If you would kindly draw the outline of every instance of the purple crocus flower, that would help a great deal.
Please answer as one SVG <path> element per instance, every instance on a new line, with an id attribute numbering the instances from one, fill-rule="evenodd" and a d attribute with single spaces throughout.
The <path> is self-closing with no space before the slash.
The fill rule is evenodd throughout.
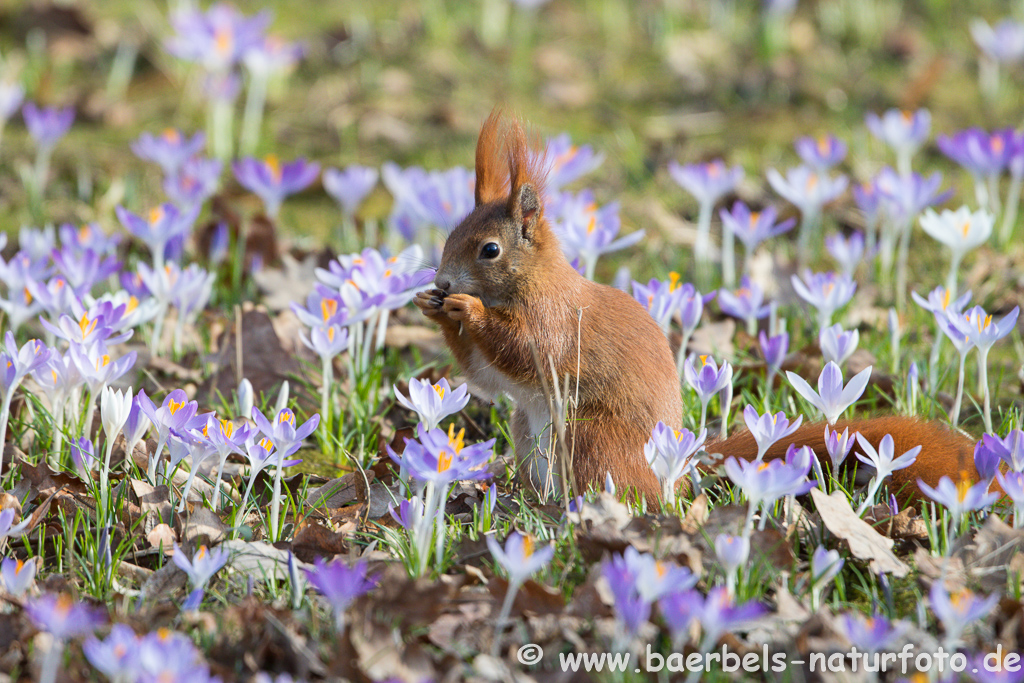
<path id="1" fill-rule="evenodd" d="M 252 417 L 257 427 L 266 437 L 270 439 L 279 450 L 283 451 L 285 457 L 295 452 L 301 446 L 301 442 L 315 430 L 320 421 L 320 414 L 315 414 L 300 426 L 296 427 L 296 419 L 294 413 L 288 408 L 280 409 L 272 424 L 257 407 L 253 407 Z"/>
<path id="2" fill-rule="evenodd" d="M 464 445 L 464 428 L 457 435 L 452 424 L 447 433 L 439 429 L 427 430 L 422 426 L 418 427 L 419 441 L 407 439 L 404 452 L 400 455 L 388 447 L 388 451 L 392 460 L 418 480 L 435 483 L 443 487 L 455 481 L 474 479 L 486 479 L 492 477 L 485 467 L 493 455 L 494 439 L 468 446 Z"/>
<path id="3" fill-rule="evenodd" d="M 63 593 L 59 595 L 44 594 L 26 601 L 24 610 L 38 629 L 52 634 L 54 638 L 63 641 L 92 633 L 104 620 L 102 612 L 94 607 L 81 603 L 76 603 L 71 596 Z"/>
<path id="4" fill-rule="evenodd" d="M 377 584 L 376 577 L 368 577 L 367 565 L 365 561 L 360 561 L 350 567 L 339 557 L 328 563 L 322 558 L 316 558 L 313 569 L 305 571 L 308 580 L 326 599 L 334 612 L 336 632 L 343 633 L 345 624 L 345 611 L 352 601 L 371 590 Z"/>
<path id="5" fill-rule="evenodd" d="M 24 120 L 30 134 L 40 149 L 52 149 L 60 138 L 67 134 L 75 118 L 75 111 L 73 107 L 59 108 L 42 107 L 41 109 L 31 102 L 26 102 L 22 109 Z"/>
<path id="6" fill-rule="evenodd" d="M 848 179 L 841 175 L 833 178 L 824 173 L 818 172 L 808 166 L 798 166 L 787 171 L 785 178 L 777 170 L 770 168 L 766 173 L 769 183 L 777 193 L 792 204 L 799 208 L 803 216 L 818 216 L 822 207 L 835 199 L 844 192 L 848 184 Z"/>
<path id="7" fill-rule="evenodd" d="M 908 160 L 921 146 L 926 141 L 930 131 L 931 121 L 930 111 L 921 108 L 915 112 L 903 111 L 896 109 L 889 109 L 881 117 L 870 111 L 866 116 L 866 124 L 870 132 L 877 138 L 896 151 L 898 156 L 905 156 Z M 901 169 L 901 173 L 910 169 Z"/>
<path id="8" fill-rule="evenodd" d="M 504 568 L 509 578 L 509 590 L 516 589 L 532 576 L 548 564 L 554 555 L 555 547 L 549 543 L 537 548 L 532 538 L 514 531 L 508 536 L 503 549 L 492 534 L 486 536 L 487 546 L 496 562 Z"/>
<path id="9" fill-rule="evenodd" d="M 1014 472 L 1024 472 L 1024 431 L 1017 429 L 1011 429 L 1005 437 L 1001 438 L 997 435 L 991 434 L 983 434 L 981 443 L 986 449 L 997 454 L 1000 459 L 1007 463 Z"/>
<path id="10" fill-rule="evenodd" d="M 837 476 L 840 466 L 845 460 L 851 451 L 855 442 L 855 438 L 851 438 L 849 427 L 845 428 L 842 434 L 826 425 L 825 430 L 825 446 L 831 462 L 833 476 Z M 854 432 L 854 437 L 858 432 Z"/>
<path id="11" fill-rule="evenodd" d="M 758 452 L 755 460 L 760 461 L 771 446 L 775 443 L 794 433 L 800 427 L 803 417 L 799 415 L 792 423 L 782 411 L 772 414 L 768 412 L 761 416 L 754 407 L 748 404 L 744 410 L 744 419 L 748 429 L 758 445 Z"/>
<path id="12" fill-rule="evenodd" d="M 644 447 L 645 458 L 662 483 L 664 497 L 669 505 L 674 503 L 676 482 L 693 467 L 692 457 L 704 443 L 707 433 L 706 429 L 701 431 L 699 437 L 686 429 L 676 430 L 659 421 L 652 431 L 652 435 Z"/>
<path id="13" fill-rule="evenodd" d="M 190 561 L 181 549 L 175 542 L 173 552 L 172 559 L 177 567 L 186 573 L 193 588 L 203 590 L 214 575 L 226 564 L 229 558 L 229 552 L 222 548 L 209 549 L 206 545 L 199 546 Z"/>
<path id="14" fill-rule="evenodd" d="M 848 613 L 843 615 L 842 621 L 847 639 L 859 649 L 868 653 L 877 653 L 885 650 L 906 630 L 906 626 L 901 622 L 891 623 L 884 616 L 878 615 L 871 617 L 866 617 L 858 613 Z"/>
<path id="15" fill-rule="evenodd" d="M 818 588 L 831 582 L 841 571 L 845 561 L 837 550 L 830 550 L 819 544 L 812 554 L 810 564 L 810 577 L 812 585 Z"/>
<path id="16" fill-rule="evenodd" d="M 293 68 L 301 60 L 305 53 L 305 47 L 300 43 L 286 41 L 276 36 L 266 36 L 261 40 L 249 46 L 244 53 L 242 60 L 248 70 L 256 77 L 267 77 L 275 73 L 287 71 Z"/>
<path id="17" fill-rule="evenodd" d="M 586 276 L 592 280 L 597 259 L 602 255 L 633 246 L 643 238 L 645 231 L 639 230 L 622 237 L 618 237 L 621 227 L 618 202 L 613 202 L 599 208 L 590 190 L 584 190 L 575 195 L 566 192 L 550 197 L 545 214 L 554 229 L 566 258 L 572 260 L 579 257 L 585 267 Z"/>
<path id="18" fill-rule="evenodd" d="M 95 448 L 92 440 L 85 437 L 80 438 L 69 441 L 69 449 L 72 462 L 81 479 L 85 481 L 90 481 L 92 469 L 97 460 L 95 453 Z"/>
<path id="19" fill-rule="evenodd" d="M 823 328 L 819 331 L 819 344 L 823 357 L 826 362 L 832 361 L 841 366 L 853 353 L 857 347 L 859 339 L 859 333 L 856 329 L 845 331 L 839 323 Z"/>
<path id="20" fill-rule="evenodd" d="M 300 338 L 303 344 L 315 352 L 321 359 L 326 364 L 339 354 L 348 349 L 349 345 L 349 334 L 348 329 L 336 325 L 318 326 L 312 328 L 308 336 L 300 332 Z"/>
<path id="21" fill-rule="evenodd" d="M 400 526 L 408 531 L 412 531 L 416 529 L 422 520 L 424 512 L 424 505 L 422 500 L 417 495 L 410 499 L 404 499 L 400 502 L 398 512 L 394 510 L 393 504 L 389 503 L 389 512 L 391 516 Z"/>
<path id="22" fill-rule="evenodd" d="M 972 485 L 970 480 L 962 477 L 956 484 L 949 476 L 943 476 L 934 488 L 919 479 L 918 483 L 920 490 L 928 496 L 948 509 L 953 520 L 954 530 L 958 527 L 963 515 L 969 512 L 986 508 L 1000 499 L 1000 493 L 987 491 L 991 482 L 985 480 Z"/>
<path id="23" fill-rule="evenodd" d="M 752 509 L 761 503 L 770 504 L 782 497 L 790 495 L 803 495 L 816 485 L 807 480 L 811 465 L 811 461 L 788 463 L 782 460 L 758 461 L 739 460 L 731 456 L 724 464 L 725 471 L 730 480 L 742 490 Z"/>
<path id="24" fill-rule="evenodd" d="M 777 210 L 771 205 L 758 212 L 752 212 L 745 203 L 738 201 L 733 204 L 732 211 L 720 210 L 719 214 L 723 222 L 723 226 L 730 230 L 745 246 L 748 258 L 762 242 L 788 231 L 795 225 L 795 219 L 790 219 L 776 224 Z"/>
<path id="25" fill-rule="evenodd" d="M 1007 64 L 1018 62 L 1024 57 L 1024 25 L 1011 18 L 1005 18 L 992 26 L 982 19 L 974 19 L 970 25 L 970 32 L 975 43 L 984 55 L 995 62 Z"/>
<path id="26" fill-rule="evenodd" d="M 332 198 L 340 205 L 345 216 L 350 219 L 354 217 L 359 206 L 376 185 L 379 177 L 378 169 L 357 165 L 351 165 L 344 169 L 326 168 L 323 173 L 322 179 L 323 187 Z"/>
<path id="27" fill-rule="evenodd" d="M 802 377 L 792 372 L 786 373 L 795 390 L 823 414 L 830 426 L 835 424 L 841 414 L 858 400 L 866 388 L 871 375 L 872 368 L 870 366 L 853 377 L 844 388 L 842 372 L 838 365 L 833 362 L 828 362 L 818 377 L 818 391 L 814 390 Z"/>
<path id="28" fill-rule="evenodd" d="M 151 209 L 146 217 L 139 216 L 118 205 L 115 210 L 119 220 L 128 232 L 145 243 L 153 256 L 154 264 L 157 269 L 162 268 L 168 245 L 172 240 L 186 236 L 191 230 L 201 208 L 198 204 L 183 210 L 170 203 L 166 203 Z"/>
<path id="29" fill-rule="evenodd" d="M 825 135 L 816 139 L 809 137 L 802 137 L 797 139 L 794 144 L 797 153 L 803 162 L 820 173 L 825 172 L 842 161 L 847 155 L 847 144 L 832 135 Z"/>
<path id="30" fill-rule="evenodd" d="M 742 276 L 740 283 L 740 288 L 734 291 L 723 289 L 718 290 L 718 303 L 723 313 L 741 320 L 745 321 L 748 334 L 754 335 L 757 328 L 757 320 L 767 317 L 771 309 L 770 305 L 764 303 L 764 291 L 747 276 Z"/>
<path id="31" fill-rule="evenodd" d="M 873 180 L 864 183 L 854 184 L 852 188 L 852 192 L 856 205 L 864 215 L 868 226 L 873 226 L 877 223 L 880 205 L 882 197 Z"/>
<path id="32" fill-rule="evenodd" d="M 27 591 L 35 581 L 37 566 L 36 557 L 25 561 L 13 558 L 4 558 L 0 566 L 0 580 L 5 591 L 12 596 L 20 599 Z"/>
<path id="33" fill-rule="evenodd" d="M 1005 474 L 997 471 L 996 475 L 996 479 L 1004 494 L 1012 500 L 1014 511 L 1014 527 L 1019 529 L 1024 520 L 1024 473 L 1015 471 L 1011 472 Z"/>
<path id="34" fill-rule="evenodd" d="M 708 652 L 718 641 L 721 636 L 742 625 L 752 622 L 764 614 L 767 610 L 763 605 L 752 601 L 742 604 L 736 604 L 734 599 L 723 586 L 716 586 L 709 591 L 697 617 L 704 631 L 701 647 L 701 652 Z"/>
<path id="35" fill-rule="evenodd" d="M 667 282 L 651 279 L 647 285 L 632 280 L 633 297 L 649 312 L 662 330 L 667 336 L 673 315 L 679 308 L 683 297 L 686 292 L 679 284 L 679 273 L 671 272 Z"/>
<path id="36" fill-rule="evenodd" d="M 962 316 L 954 319 L 962 322 L 960 328 L 964 333 L 979 349 L 982 354 L 986 355 L 995 342 L 1009 334 L 1014 329 L 1021 307 L 1016 306 L 998 322 L 993 322 L 993 316 L 988 314 L 979 306 L 975 306 Z"/>
<path id="37" fill-rule="evenodd" d="M 190 638 L 184 635 L 161 628 L 147 634 L 141 638 L 137 648 L 141 671 L 138 680 L 147 682 L 166 681 L 187 681 L 191 683 L 220 683 L 220 679 L 210 676 L 209 670 Z"/>
<path id="38" fill-rule="evenodd" d="M 173 390 L 165 397 L 159 409 L 141 388 L 136 397 L 143 413 L 157 430 L 157 445 L 154 453 L 150 454 L 147 473 L 150 481 L 155 481 L 157 464 L 164 446 L 172 431 L 183 432 L 193 428 L 202 428 L 206 423 L 207 415 L 197 415 L 198 405 L 197 401 L 189 401 L 186 393 L 180 389 Z"/>
<path id="39" fill-rule="evenodd" d="M 704 602 L 703 596 L 697 591 L 693 589 L 670 592 L 658 602 L 659 610 L 672 636 L 675 649 L 681 651 L 684 645 L 691 637 L 690 631 L 692 622 L 700 617 Z"/>
<path id="40" fill-rule="evenodd" d="M 54 263 L 78 296 L 84 296 L 90 292 L 95 284 L 105 279 L 119 270 L 121 263 L 113 256 L 105 258 L 91 248 L 78 253 L 71 250 L 62 249 L 53 251 L 51 255 Z"/>
<path id="41" fill-rule="evenodd" d="M 187 161 L 201 152 L 205 146 L 205 134 L 201 132 L 196 133 L 190 138 L 183 134 L 180 130 L 169 128 L 157 136 L 144 131 L 137 140 L 131 144 L 131 148 L 135 155 L 141 159 L 158 164 L 166 176 L 174 176 L 181 170 Z"/>
<path id="42" fill-rule="evenodd" d="M 228 3 L 217 3 L 204 12 L 189 6 L 171 14 L 171 24 L 176 33 L 166 44 L 168 51 L 183 60 L 201 63 L 209 72 L 225 72 L 238 63 L 247 51 L 260 45 L 264 39 L 265 31 L 271 20 L 271 14 L 265 11 L 248 18 Z"/>
<path id="43" fill-rule="evenodd" d="M 138 679 L 141 669 L 139 646 L 139 638 L 131 627 L 122 623 L 112 625 L 109 635 L 102 642 L 93 636 L 83 643 L 83 651 L 90 664 L 112 681 L 134 681 Z"/>
<path id="44" fill-rule="evenodd" d="M 695 368 L 693 357 L 687 359 L 683 366 L 684 379 L 697 394 L 702 405 L 701 429 L 703 429 L 706 417 L 706 408 L 709 401 L 732 382 L 733 370 L 731 365 L 724 360 L 721 367 L 717 366 L 713 358 L 707 355 L 699 355 L 700 369 Z"/>
<path id="45" fill-rule="evenodd" d="M 831 256 L 839 265 L 843 274 L 852 278 L 858 266 L 864 258 L 866 251 L 866 246 L 864 233 L 855 230 L 849 237 L 845 237 L 840 233 L 834 233 L 825 239 L 826 248 Z"/>
<path id="46" fill-rule="evenodd" d="M 968 589 L 964 589 L 952 595 L 946 590 L 942 580 L 935 580 L 929 592 L 929 597 L 932 610 L 945 629 L 945 644 L 955 647 L 965 629 L 973 622 L 989 614 L 999 602 L 1000 596 L 997 592 L 983 599 Z"/>
<path id="47" fill-rule="evenodd" d="M 715 539 L 714 548 L 716 556 L 726 576 L 728 590 L 731 595 L 735 595 L 735 587 L 738 569 L 746 564 L 750 551 L 750 537 L 724 534 L 718 534 Z"/>
<path id="48" fill-rule="evenodd" d="M 877 449 L 862 435 L 858 432 L 855 436 L 862 452 L 856 454 L 857 459 L 871 468 L 873 474 L 866 498 L 857 510 L 859 516 L 868 506 L 873 504 L 875 496 L 883 481 L 897 470 L 907 468 L 915 462 L 921 450 L 921 446 L 914 447 L 897 457 L 894 452 L 895 446 L 892 436 L 888 434 L 882 437 Z"/>
<path id="49" fill-rule="evenodd" d="M 952 190 L 938 192 L 942 181 L 942 174 L 936 171 L 927 178 L 916 173 L 900 174 L 888 167 L 882 169 L 876 177 L 875 184 L 878 191 L 886 201 L 890 212 L 901 221 L 910 222 L 927 207 L 942 203 L 952 195 Z"/>
<path id="50" fill-rule="evenodd" d="M 305 189 L 316 180 L 320 170 L 319 164 L 300 158 L 282 165 L 275 155 L 269 155 L 262 160 L 247 158 L 234 162 L 232 168 L 236 178 L 241 185 L 261 198 L 268 216 L 276 218 L 285 197 Z"/>
<path id="51" fill-rule="evenodd" d="M 26 530 L 31 522 L 30 518 L 24 519 L 17 523 L 13 523 L 15 517 L 19 512 L 13 508 L 4 508 L 0 513 L 0 540 L 20 535 Z"/>
<path id="52" fill-rule="evenodd" d="M 218 190 L 223 163 L 218 159 L 195 157 L 187 160 L 175 173 L 167 175 L 162 183 L 164 191 L 174 204 L 181 207 L 183 211 L 202 204 Z"/>
<path id="53" fill-rule="evenodd" d="M 469 403 L 468 385 L 464 384 L 453 390 L 446 378 L 442 378 L 434 385 L 428 380 L 414 379 L 409 382 L 409 398 L 405 396 L 394 387 L 393 388 L 397 400 L 402 406 L 416 413 L 428 431 L 437 428 L 441 420 L 462 410 Z"/>
<path id="54" fill-rule="evenodd" d="M 599 167 L 604 159 L 604 154 L 596 153 L 591 145 L 576 146 L 572 144 L 570 136 L 566 133 L 548 139 L 544 154 L 544 164 L 547 170 L 547 187 L 550 192 L 557 192 L 562 188 Z"/>
<path id="55" fill-rule="evenodd" d="M 0 386 L 4 393 L 11 391 L 13 386 L 20 383 L 23 378 L 46 363 L 53 352 L 41 341 L 37 339 L 30 340 L 19 348 L 12 330 L 7 330 L 4 337 L 4 344 L 5 352 L 2 357 L 5 374 L 3 376 L 4 381 Z"/>
<path id="56" fill-rule="evenodd" d="M 710 162 L 686 165 L 681 165 L 674 161 L 669 161 L 668 166 L 669 173 L 673 180 L 697 199 L 701 205 L 713 206 L 717 201 L 730 192 L 734 190 L 744 175 L 742 168 L 737 165 L 728 170 L 723 160 L 715 160 Z"/>
<path id="57" fill-rule="evenodd" d="M 974 464 L 979 476 L 982 481 L 990 483 L 1000 471 L 1000 465 L 1002 461 L 1001 455 L 998 451 L 988 448 L 983 439 L 976 444 L 973 457 Z"/>
<path id="58" fill-rule="evenodd" d="M 848 275 L 839 275 L 833 272 L 815 273 L 808 270 L 804 272 L 803 280 L 795 275 L 791 275 L 791 282 L 796 292 L 803 300 L 817 309 L 820 329 L 831 325 L 831 319 L 834 313 L 848 303 L 852 298 L 857 288 L 857 283 Z"/>
<path id="59" fill-rule="evenodd" d="M 779 372 L 788 352 L 789 340 L 789 335 L 784 332 L 773 336 L 769 338 L 763 330 L 759 334 L 759 343 L 761 351 L 768 369 L 768 385 L 771 386 L 771 380 L 775 374 Z"/>
<path id="60" fill-rule="evenodd" d="M 970 128 L 958 132 L 950 136 L 941 135 L 936 138 L 936 144 L 944 154 L 967 170 L 975 179 L 996 176 L 1003 172 L 1008 166 L 1010 157 L 1015 150 L 1013 143 L 1013 129 L 998 131 L 990 134 L 979 128 Z"/>

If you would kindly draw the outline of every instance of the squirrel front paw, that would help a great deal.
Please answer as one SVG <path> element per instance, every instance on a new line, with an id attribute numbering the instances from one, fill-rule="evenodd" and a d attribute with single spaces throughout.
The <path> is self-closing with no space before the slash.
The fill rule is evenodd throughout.
<path id="1" fill-rule="evenodd" d="M 434 317 L 442 314 L 442 306 L 447 294 L 442 290 L 438 289 L 434 289 L 417 293 L 413 301 L 416 306 L 420 308 L 423 313 L 429 317 Z"/>
<path id="2" fill-rule="evenodd" d="M 451 320 L 463 323 L 471 320 L 484 314 L 485 308 L 481 300 L 478 298 L 469 294 L 460 293 L 448 295 L 444 298 L 441 309 Z"/>

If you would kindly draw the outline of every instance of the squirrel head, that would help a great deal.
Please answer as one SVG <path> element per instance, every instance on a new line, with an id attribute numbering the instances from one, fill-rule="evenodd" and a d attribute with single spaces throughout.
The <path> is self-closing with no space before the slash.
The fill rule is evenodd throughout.
<path id="1" fill-rule="evenodd" d="M 504 121 L 500 112 L 495 109 L 487 119 L 479 136 L 476 152 L 475 208 L 447 237 L 434 285 L 449 293 L 465 293 L 478 297 L 488 307 L 507 304 L 525 297 L 528 288 L 553 267 L 566 263 L 556 238 L 544 217 L 543 195 L 545 176 L 543 154 L 531 154 L 524 129 L 518 120 Z"/>

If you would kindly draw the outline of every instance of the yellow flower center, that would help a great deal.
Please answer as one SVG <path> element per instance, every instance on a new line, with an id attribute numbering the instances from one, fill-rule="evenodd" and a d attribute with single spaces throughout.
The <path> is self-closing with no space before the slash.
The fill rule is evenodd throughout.
<path id="1" fill-rule="evenodd" d="M 181 137 L 180 133 L 176 129 L 168 128 L 163 131 L 162 136 L 167 142 L 176 144 L 180 141 Z"/>
<path id="2" fill-rule="evenodd" d="M 523 551 L 524 559 L 529 557 L 533 554 L 534 550 L 534 542 L 531 536 L 524 536 L 523 541 Z"/>
<path id="3" fill-rule="evenodd" d="M 944 310 L 948 307 L 950 300 L 950 291 L 946 289 L 943 296 L 942 305 L 942 309 Z"/>
<path id="4" fill-rule="evenodd" d="M 159 222 L 163 219 L 164 215 L 164 211 L 162 207 L 158 206 L 151 209 L 149 213 L 149 222 L 151 225 L 155 224 Z"/>
<path id="5" fill-rule="evenodd" d="M 808 191 L 812 191 L 818 183 L 818 178 L 816 174 L 811 174 L 808 178 L 806 184 L 806 188 Z"/>
<path id="6" fill-rule="evenodd" d="M 282 173 L 279 161 L 275 154 L 268 154 L 264 160 L 271 173 L 273 179 L 278 182 L 282 179 Z"/>
<path id="7" fill-rule="evenodd" d="M 465 428 L 463 428 L 456 434 L 454 431 L 454 424 L 450 424 L 448 434 L 449 444 L 457 455 L 464 447 L 464 442 Z"/>
<path id="8" fill-rule="evenodd" d="M 822 136 L 818 138 L 817 145 L 819 153 L 823 155 L 828 153 L 829 149 L 829 141 L 827 137 Z"/>
<path id="9" fill-rule="evenodd" d="M 587 228 L 587 233 L 589 234 L 593 233 L 596 228 L 596 216 L 591 215 Z"/>
<path id="10" fill-rule="evenodd" d="M 89 336 L 93 331 L 97 324 L 97 319 L 90 320 L 87 316 L 87 314 L 83 314 L 79 322 L 79 326 L 82 334 L 83 339 Z"/>
<path id="11" fill-rule="evenodd" d="M 963 504 L 969 491 L 972 483 L 966 470 L 960 470 L 960 479 L 957 484 L 957 489 L 958 501 Z"/>
<path id="12" fill-rule="evenodd" d="M 439 398 L 443 400 L 445 395 L 445 388 L 439 385 L 433 385 L 434 391 L 438 394 Z"/>
<path id="13" fill-rule="evenodd" d="M 337 313 L 338 303 L 335 299 L 322 299 L 321 304 L 322 319 L 326 321 Z"/>
<path id="14" fill-rule="evenodd" d="M 969 221 L 968 221 L 963 224 L 962 229 L 962 233 L 964 238 L 968 237 L 971 225 Z"/>
<path id="15" fill-rule="evenodd" d="M 26 305 L 31 303 L 33 299 L 32 295 L 27 286 L 26 288 L 25 286 L 23 294 L 24 292 L 25 301 Z"/>
<path id="16" fill-rule="evenodd" d="M 233 44 L 233 36 L 230 30 L 219 28 L 215 34 L 215 41 L 216 49 L 220 54 L 225 55 L 231 51 Z"/>
<path id="17" fill-rule="evenodd" d="M 671 292 L 678 288 L 680 283 L 681 275 L 677 272 L 673 271 L 669 273 L 669 291 Z"/>
<path id="18" fill-rule="evenodd" d="M 97 360 L 96 365 L 97 370 L 108 365 L 110 361 L 110 357 L 109 354 L 105 354 Z"/>
<path id="19" fill-rule="evenodd" d="M 177 402 L 171 400 L 168 404 L 168 409 L 171 415 L 173 415 L 181 408 L 185 405 L 186 401 L 184 400 Z"/>
<path id="20" fill-rule="evenodd" d="M 126 306 L 126 312 L 129 313 L 134 311 L 138 306 L 138 299 L 134 296 L 130 296 Z"/>
<path id="21" fill-rule="evenodd" d="M 284 409 L 279 413 L 278 418 L 278 423 L 288 423 L 294 425 L 295 421 L 294 414 L 289 409 Z"/>

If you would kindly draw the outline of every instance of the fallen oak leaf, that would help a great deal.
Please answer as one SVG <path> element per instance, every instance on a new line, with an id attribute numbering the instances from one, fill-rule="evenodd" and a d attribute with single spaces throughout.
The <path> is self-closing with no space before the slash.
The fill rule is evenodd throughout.
<path id="1" fill-rule="evenodd" d="M 829 495 L 814 487 L 810 493 L 823 523 L 832 534 L 847 542 L 854 557 L 868 561 L 870 569 L 877 574 L 890 573 L 896 577 L 906 576 L 911 569 L 892 552 L 894 541 L 879 533 L 853 511 L 845 494 L 841 490 Z"/>

